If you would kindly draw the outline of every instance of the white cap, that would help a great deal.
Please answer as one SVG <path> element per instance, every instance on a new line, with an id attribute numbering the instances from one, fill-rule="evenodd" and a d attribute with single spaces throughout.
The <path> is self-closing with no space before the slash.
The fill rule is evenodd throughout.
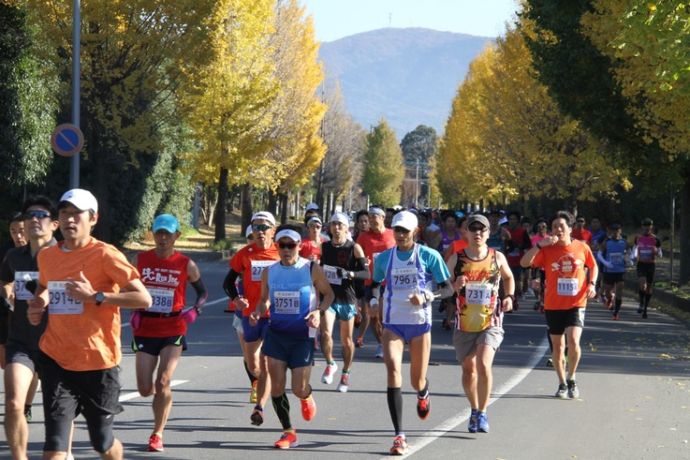
<path id="1" fill-rule="evenodd" d="M 293 230 L 289 229 L 284 229 L 280 231 L 275 235 L 275 239 L 276 243 L 278 241 L 282 238 L 289 238 L 293 240 L 295 242 L 301 242 L 301 237 L 299 233 Z"/>
<path id="2" fill-rule="evenodd" d="M 322 221 L 321 220 L 318 216 L 314 216 L 310 218 L 309 218 L 307 222 L 307 226 L 308 225 L 312 223 L 318 223 L 319 225 L 323 225 Z"/>
<path id="3" fill-rule="evenodd" d="M 411 212 L 407 211 L 402 211 L 396 214 L 395 214 L 392 220 L 391 227 L 393 228 L 397 227 L 401 227 L 406 229 L 412 231 L 418 227 L 418 220 L 416 215 Z"/>
<path id="4" fill-rule="evenodd" d="M 275 226 L 276 222 L 275 218 L 272 213 L 265 211 L 261 211 L 252 215 L 251 221 L 252 223 L 256 220 L 261 219 L 268 221 L 271 225 Z"/>
<path id="5" fill-rule="evenodd" d="M 499 219 L 498 224 L 500 226 L 504 225 L 508 223 L 508 221 L 507 217 L 503 217 Z"/>
<path id="6" fill-rule="evenodd" d="M 382 208 L 378 207 L 370 207 L 368 211 L 368 214 L 373 215 L 377 215 L 384 216 L 384 218 L 386 214 L 385 212 Z"/>
<path id="7" fill-rule="evenodd" d="M 67 202 L 71 204 L 81 211 L 91 210 L 95 213 L 98 213 L 98 202 L 92 193 L 83 189 L 75 188 L 64 193 L 60 199 L 60 203 Z"/>
<path id="8" fill-rule="evenodd" d="M 245 231 L 245 238 L 249 238 L 253 234 L 253 230 L 251 225 L 248 225 Z"/>
<path id="9" fill-rule="evenodd" d="M 337 212 L 332 215 L 330 220 L 329 223 L 341 223 L 345 225 L 345 226 L 349 226 L 349 219 L 347 215 L 341 212 Z"/>
<path id="10" fill-rule="evenodd" d="M 313 210 L 319 210 L 319 206 L 315 203 L 308 203 L 305 208 L 305 212 L 307 212 Z"/>

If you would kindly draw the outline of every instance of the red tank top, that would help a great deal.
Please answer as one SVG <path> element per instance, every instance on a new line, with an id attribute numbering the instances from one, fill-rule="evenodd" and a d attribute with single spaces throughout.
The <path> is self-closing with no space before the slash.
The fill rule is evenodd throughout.
<path id="1" fill-rule="evenodd" d="M 160 259 L 153 249 L 139 254 L 137 267 L 141 276 L 141 280 L 151 295 L 153 302 L 152 306 L 148 311 L 154 313 L 168 313 L 181 311 L 184 307 L 188 274 L 187 269 L 190 258 L 177 252 L 165 259 Z M 137 336 L 146 337 L 169 337 L 186 334 L 187 325 L 179 315 L 167 317 L 161 317 L 143 316 L 140 327 L 133 333 Z"/>

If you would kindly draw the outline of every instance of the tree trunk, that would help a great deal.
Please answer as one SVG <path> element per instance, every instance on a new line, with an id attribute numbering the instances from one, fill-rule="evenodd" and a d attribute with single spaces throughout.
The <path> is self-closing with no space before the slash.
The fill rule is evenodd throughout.
<path id="1" fill-rule="evenodd" d="M 288 214 L 288 193 L 283 192 L 278 195 L 280 206 L 280 220 L 281 224 L 285 224 L 287 222 Z"/>
<path id="2" fill-rule="evenodd" d="M 685 181 L 680 190 L 680 248 L 680 265 L 679 284 L 683 285 L 690 282 L 690 178 L 687 173 L 690 173 L 690 167 L 687 167 L 685 175 Z"/>
<path id="3" fill-rule="evenodd" d="M 277 207 L 278 197 L 276 193 L 269 189 L 268 194 L 268 201 L 267 210 L 272 213 L 272 214 L 277 215 Z"/>
<path id="4" fill-rule="evenodd" d="M 251 217 L 253 212 L 252 207 L 252 187 L 250 183 L 246 183 L 242 185 L 242 202 L 241 206 L 242 210 L 242 215 L 241 219 L 242 225 L 242 231 L 248 227 L 251 223 Z"/>
<path id="5" fill-rule="evenodd" d="M 224 168 L 220 169 L 218 188 L 218 197 L 215 210 L 215 217 L 214 221 L 215 227 L 214 241 L 218 242 L 226 238 L 225 226 L 226 218 L 226 210 L 228 186 L 228 169 Z"/>

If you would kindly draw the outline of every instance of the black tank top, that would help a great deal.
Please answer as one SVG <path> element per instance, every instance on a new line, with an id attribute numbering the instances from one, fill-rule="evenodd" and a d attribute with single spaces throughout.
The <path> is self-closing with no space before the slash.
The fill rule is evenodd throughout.
<path id="1" fill-rule="evenodd" d="M 332 241 L 325 242 L 322 246 L 322 253 L 320 263 L 325 271 L 333 270 L 330 267 L 340 268 L 346 271 L 357 271 L 357 266 L 354 254 L 354 247 L 355 243 L 348 239 L 343 245 L 335 247 Z M 356 300 L 354 285 L 353 281 L 348 279 L 342 279 L 335 281 L 331 278 L 329 280 L 335 295 L 335 303 L 355 304 Z M 325 273 L 329 279 L 329 273 Z"/>

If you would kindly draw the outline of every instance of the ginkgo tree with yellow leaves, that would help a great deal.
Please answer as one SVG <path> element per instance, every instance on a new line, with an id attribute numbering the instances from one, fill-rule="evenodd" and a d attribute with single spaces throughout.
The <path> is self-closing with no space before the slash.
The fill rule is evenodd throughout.
<path id="1" fill-rule="evenodd" d="M 459 88 L 440 146 L 436 176 L 444 201 L 457 206 L 465 203 L 504 204 L 521 199 L 545 197 L 559 200 L 576 212 L 579 202 L 592 200 L 602 195 L 615 195 L 618 186 L 629 187 L 625 172 L 609 163 L 607 156 L 607 145 L 587 132 L 577 121 L 563 115 L 549 95 L 547 88 L 534 78 L 530 55 L 521 34 L 514 30 L 508 30 L 505 35 L 475 59 L 465 80 Z"/>
<path id="2" fill-rule="evenodd" d="M 272 140 L 268 134 L 272 120 L 272 104 L 278 95 L 279 87 L 276 77 L 270 38 L 274 30 L 274 2 L 270 0 L 221 0 L 216 2 L 212 13 L 205 21 L 210 34 L 207 45 L 212 56 L 203 66 L 185 66 L 189 84 L 181 100 L 182 112 L 193 131 L 200 147 L 188 155 L 187 160 L 194 178 L 208 184 L 216 184 L 218 188 L 218 200 L 215 215 L 215 237 L 218 241 L 225 237 L 225 215 L 227 188 L 229 184 L 237 185 L 249 182 L 262 186 L 270 185 L 274 178 L 270 173 L 267 155 L 272 146 Z"/>

